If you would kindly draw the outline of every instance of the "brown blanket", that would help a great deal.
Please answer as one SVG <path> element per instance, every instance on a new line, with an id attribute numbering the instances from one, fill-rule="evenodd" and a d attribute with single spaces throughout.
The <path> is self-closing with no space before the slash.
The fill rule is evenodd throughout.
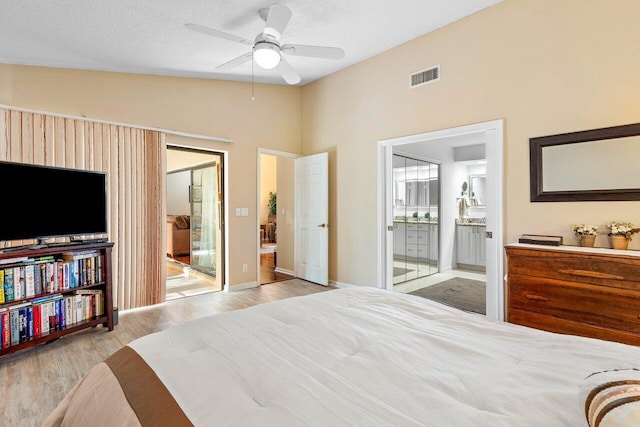
<path id="1" fill-rule="evenodd" d="M 132 348 L 125 346 L 92 369 L 73 389 L 45 421 L 43 426 L 77 426 L 84 425 L 143 426 L 192 426 L 192 424 L 152 369 Z"/>

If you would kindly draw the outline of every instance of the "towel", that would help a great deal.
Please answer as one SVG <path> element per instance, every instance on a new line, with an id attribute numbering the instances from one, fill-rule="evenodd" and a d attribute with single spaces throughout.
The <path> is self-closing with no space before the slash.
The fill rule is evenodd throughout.
<path id="1" fill-rule="evenodd" d="M 469 215 L 469 204 L 466 198 L 461 198 L 459 202 L 459 217 L 462 218 Z"/>

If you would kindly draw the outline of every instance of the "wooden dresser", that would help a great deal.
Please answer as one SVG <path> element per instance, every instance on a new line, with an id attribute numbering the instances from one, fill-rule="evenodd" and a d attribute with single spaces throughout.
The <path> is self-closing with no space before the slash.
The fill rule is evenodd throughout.
<path id="1" fill-rule="evenodd" d="M 518 324 L 549 331 L 590 337 L 636 345 L 640 345 L 640 251 L 616 250 L 601 248 L 587 248 L 564 246 L 557 247 L 523 244 L 510 244 L 505 246 L 507 261 L 507 321 Z"/>

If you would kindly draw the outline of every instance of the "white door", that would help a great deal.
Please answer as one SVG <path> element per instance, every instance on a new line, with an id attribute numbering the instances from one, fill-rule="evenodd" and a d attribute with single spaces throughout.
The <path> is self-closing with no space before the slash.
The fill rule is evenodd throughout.
<path id="1" fill-rule="evenodd" d="M 295 216 L 295 271 L 297 277 L 326 286 L 328 286 L 328 153 L 322 153 L 294 159 Z"/>

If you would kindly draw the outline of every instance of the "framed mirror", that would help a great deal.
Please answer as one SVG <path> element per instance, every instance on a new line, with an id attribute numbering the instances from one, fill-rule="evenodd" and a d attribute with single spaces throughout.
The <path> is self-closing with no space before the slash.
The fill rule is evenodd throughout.
<path id="1" fill-rule="evenodd" d="M 640 200 L 640 123 L 606 128 L 533 138 L 530 139 L 530 201 L 535 202 L 560 201 L 619 201 Z"/>
<path id="2" fill-rule="evenodd" d="M 471 206 L 477 206 L 481 207 L 485 206 L 485 197 L 486 179 L 486 175 L 479 175 L 470 175 L 469 178 L 470 185 L 469 198 Z"/>

